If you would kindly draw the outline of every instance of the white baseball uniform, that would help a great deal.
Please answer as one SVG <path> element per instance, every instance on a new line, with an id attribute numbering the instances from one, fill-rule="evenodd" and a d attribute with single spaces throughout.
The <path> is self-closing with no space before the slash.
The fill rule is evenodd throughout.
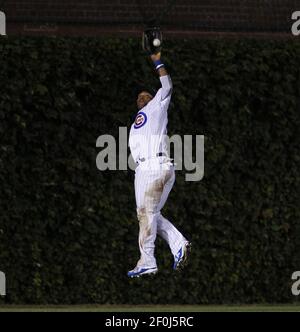
<path id="1" fill-rule="evenodd" d="M 172 83 L 170 75 L 160 77 L 162 87 L 158 91 L 153 99 L 144 107 L 138 111 L 134 122 L 131 127 L 129 138 L 129 144 L 133 158 L 138 164 L 135 173 L 135 193 L 137 210 L 137 214 L 139 222 L 139 246 L 141 255 L 137 265 L 139 267 L 156 267 L 156 260 L 154 256 L 155 241 L 157 232 L 168 243 L 174 257 L 186 240 L 183 236 L 160 212 L 164 205 L 175 181 L 175 172 L 174 167 L 168 155 L 166 140 L 168 116 L 167 112 L 171 98 L 172 90 Z"/>

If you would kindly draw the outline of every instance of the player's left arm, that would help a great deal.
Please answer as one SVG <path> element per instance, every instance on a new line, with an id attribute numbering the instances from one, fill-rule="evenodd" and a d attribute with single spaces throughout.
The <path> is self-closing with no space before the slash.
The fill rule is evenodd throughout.
<path id="1" fill-rule="evenodd" d="M 162 86 L 161 95 L 161 99 L 162 101 L 168 98 L 169 97 L 170 98 L 172 93 L 173 87 L 172 81 L 164 65 L 161 60 L 161 52 L 160 52 L 156 54 L 153 54 L 150 56 L 156 68 L 159 75 Z"/>

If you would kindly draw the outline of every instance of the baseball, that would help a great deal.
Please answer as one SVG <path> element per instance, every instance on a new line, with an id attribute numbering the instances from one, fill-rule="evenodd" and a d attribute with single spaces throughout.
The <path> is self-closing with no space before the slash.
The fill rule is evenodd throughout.
<path id="1" fill-rule="evenodd" d="M 160 46 L 161 43 L 160 40 L 156 38 L 156 39 L 153 40 L 153 45 L 156 47 Z"/>

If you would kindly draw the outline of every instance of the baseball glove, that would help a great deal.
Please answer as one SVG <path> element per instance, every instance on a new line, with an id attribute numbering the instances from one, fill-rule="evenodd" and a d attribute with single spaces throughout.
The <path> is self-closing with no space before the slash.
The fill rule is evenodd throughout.
<path id="1" fill-rule="evenodd" d="M 162 41 L 162 35 L 161 31 L 159 27 L 152 27 L 154 28 L 149 28 L 145 29 L 143 33 L 142 44 L 143 49 L 147 54 L 148 55 L 155 54 L 161 51 Z"/>

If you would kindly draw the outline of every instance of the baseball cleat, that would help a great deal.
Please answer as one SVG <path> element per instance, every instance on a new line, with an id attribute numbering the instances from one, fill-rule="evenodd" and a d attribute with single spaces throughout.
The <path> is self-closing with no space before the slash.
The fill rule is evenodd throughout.
<path id="1" fill-rule="evenodd" d="M 135 268 L 127 273 L 127 276 L 133 278 L 135 277 L 139 277 L 143 275 L 151 275 L 156 274 L 158 270 L 157 267 L 148 268 L 142 267 L 135 267 Z"/>
<path id="2" fill-rule="evenodd" d="M 173 268 L 174 270 L 178 270 L 182 268 L 186 265 L 187 259 L 188 256 L 191 250 L 191 243 L 187 241 L 181 246 L 181 247 L 177 253 L 174 257 L 174 261 Z"/>

